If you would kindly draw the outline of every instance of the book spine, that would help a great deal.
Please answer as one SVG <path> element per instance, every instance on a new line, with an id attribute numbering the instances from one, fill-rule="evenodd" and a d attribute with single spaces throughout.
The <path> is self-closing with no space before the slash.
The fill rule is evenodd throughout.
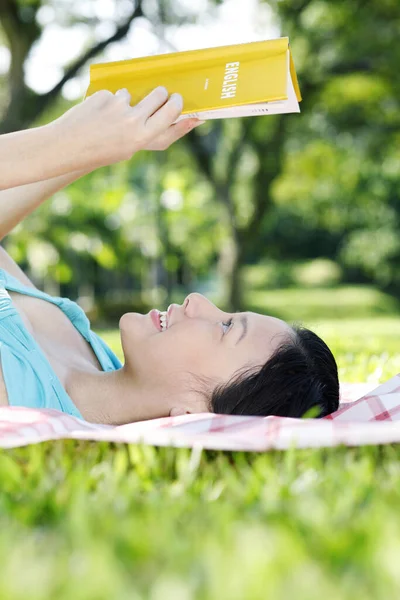
<path id="1" fill-rule="evenodd" d="M 163 69 L 188 70 L 197 70 L 200 65 L 219 60 L 229 62 L 233 60 L 245 61 L 261 54 L 267 57 L 272 57 L 286 52 L 288 48 L 288 38 L 279 38 L 281 39 L 254 43 L 242 44 L 197 50 L 132 59 L 124 61 L 101 63 L 90 65 L 90 77 L 92 82 L 105 78 L 111 78 L 129 75 L 139 76 L 148 75 L 149 77 Z"/>

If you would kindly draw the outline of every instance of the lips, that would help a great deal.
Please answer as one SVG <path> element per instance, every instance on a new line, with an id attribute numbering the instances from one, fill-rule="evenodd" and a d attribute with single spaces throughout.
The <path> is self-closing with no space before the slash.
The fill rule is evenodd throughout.
<path id="1" fill-rule="evenodd" d="M 162 331 L 160 322 L 159 311 L 155 309 L 152 309 L 149 314 L 156 328 L 160 331 Z"/>

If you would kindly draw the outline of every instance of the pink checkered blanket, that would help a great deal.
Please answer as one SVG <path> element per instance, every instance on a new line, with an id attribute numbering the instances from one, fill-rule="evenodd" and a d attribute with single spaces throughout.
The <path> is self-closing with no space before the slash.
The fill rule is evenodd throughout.
<path id="1" fill-rule="evenodd" d="M 324 419 L 296 419 L 271 416 L 259 417 L 204 413 L 156 419 L 117 426 L 92 424 L 55 410 L 38 410 L 19 407 L 0 407 L 0 447 L 9 448 L 63 438 L 130 443 L 142 443 L 159 446 L 192 447 L 211 449 L 251 451 L 264 451 L 272 449 L 286 449 L 292 447 L 324 447 L 342 444 L 349 446 L 369 444 L 386 444 L 400 441 L 400 374 L 372 390 L 371 384 L 345 384 L 341 386 L 341 404 L 339 410 Z"/>

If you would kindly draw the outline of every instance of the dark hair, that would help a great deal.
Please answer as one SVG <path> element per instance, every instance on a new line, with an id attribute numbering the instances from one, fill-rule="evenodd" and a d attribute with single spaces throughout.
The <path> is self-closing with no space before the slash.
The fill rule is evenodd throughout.
<path id="1" fill-rule="evenodd" d="M 311 331 L 300 326 L 292 326 L 294 336 L 280 345 L 274 353 L 262 367 L 250 367 L 237 373 L 228 383 L 220 384 L 213 390 L 209 399 L 209 410 L 213 413 L 262 416 L 273 415 L 291 417 L 301 417 L 316 406 L 315 413 L 309 416 L 323 417 L 337 410 L 339 403 L 339 382 L 336 362 L 329 348 L 321 338 Z"/>

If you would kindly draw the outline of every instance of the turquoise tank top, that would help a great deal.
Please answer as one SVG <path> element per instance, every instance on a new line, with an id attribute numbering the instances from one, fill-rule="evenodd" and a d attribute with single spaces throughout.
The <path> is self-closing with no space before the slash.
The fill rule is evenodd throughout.
<path id="1" fill-rule="evenodd" d="M 41 409 L 46 408 L 55 409 L 82 419 L 83 417 L 62 385 L 46 356 L 26 327 L 7 290 L 42 299 L 57 305 L 65 314 L 80 333 L 90 344 L 104 371 L 111 371 L 119 369 L 122 365 L 118 358 L 102 339 L 90 329 L 90 323 L 82 308 L 76 303 L 67 298 L 51 296 L 39 290 L 24 285 L 17 279 L 0 267 L 0 360 L 10 406 L 21 406 Z"/>

